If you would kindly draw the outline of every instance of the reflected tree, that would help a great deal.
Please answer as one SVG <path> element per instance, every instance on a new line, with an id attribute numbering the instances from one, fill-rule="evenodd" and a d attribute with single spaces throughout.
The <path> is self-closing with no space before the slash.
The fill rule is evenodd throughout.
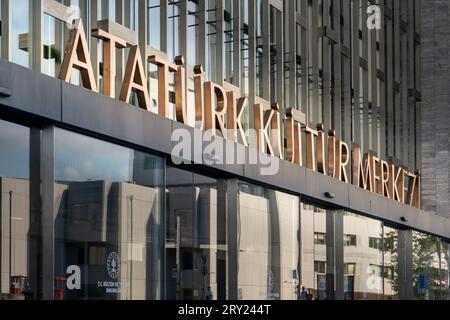
<path id="1" fill-rule="evenodd" d="M 413 232 L 413 284 L 414 294 L 417 299 L 432 300 L 439 299 L 440 286 L 439 273 L 438 238 L 424 234 Z"/>

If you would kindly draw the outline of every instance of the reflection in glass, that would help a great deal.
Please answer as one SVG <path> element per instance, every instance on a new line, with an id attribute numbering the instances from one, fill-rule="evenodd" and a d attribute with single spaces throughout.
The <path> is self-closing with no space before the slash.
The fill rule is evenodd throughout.
<path id="1" fill-rule="evenodd" d="M 11 18 L 11 32 L 10 34 L 12 46 L 10 54 L 10 61 L 26 67 L 30 67 L 30 59 L 31 43 L 29 19 L 30 11 L 30 0 L 15 0 L 10 2 Z"/>
<path id="2" fill-rule="evenodd" d="M 169 2 L 168 7 L 168 28 L 167 32 L 168 42 L 167 54 L 169 61 L 173 61 L 176 56 L 180 54 L 180 36 L 179 32 L 180 14 L 180 9 L 179 2 Z"/>
<path id="3" fill-rule="evenodd" d="M 265 97 L 264 86 L 264 55 L 265 55 L 263 42 L 263 25 L 264 21 L 263 20 L 264 10 L 263 5 L 264 5 L 262 0 L 255 0 L 256 10 L 256 53 L 255 51 L 256 57 L 256 90 L 255 95 L 261 97 Z"/>
<path id="4" fill-rule="evenodd" d="M 40 269 L 39 242 L 40 229 L 36 225 L 39 212 L 35 212 L 30 209 L 30 191 L 31 193 L 29 168 L 30 156 L 30 129 L 21 126 L 0 120 L 0 241 L 0 299 L 11 299 L 18 300 L 39 298 L 40 291 L 39 276 Z"/>
<path id="5" fill-rule="evenodd" d="M 282 65 L 279 61 L 281 58 L 282 52 L 279 52 L 281 48 L 282 38 L 281 40 L 282 32 L 282 13 L 274 7 L 270 5 L 270 101 L 274 103 L 281 103 L 283 97 L 278 94 L 283 91 L 281 89 L 284 79 L 282 70 L 279 70 Z"/>
<path id="6" fill-rule="evenodd" d="M 399 231 L 391 227 L 385 226 L 383 228 L 383 244 L 384 266 L 384 300 L 399 300 L 399 273 L 400 265 L 398 249 L 398 245 Z"/>
<path id="7" fill-rule="evenodd" d="M 299 198 L 291 195 L 241 182 L 239 186 L 238 242 L 238 298 L 242 300 L 294 300 L 298 299 L 299 270 Z"/>
<path id="8" fill-rule="evenodd" d="M 250 93 L 249 85 L 249 0 L 240 0 L 241 6 L 241 22 L 242 20 L 241 29 L 241 87 L 242 95 L 248 97 Z M 246 110 L 244 114 L 242 122 L 245 131 L 249 130 L 250 120 L 250 111 Z"/>
<path id="9" fill-rule="evenodd" d="M 344 298 L 350 300 L 383 300 L 383 253 L 381 245 L 383 234 L 383 225 L 381 221 L 375 220 L 347 212 L 344 215 L 344 266 L 347 266 L 347 272 L 344 272 Z"/>
<path id="10" fill-rule="evenodd" d="M 214 80 L 216 76 L 216 72 L 215 67 L 217 65 L 216 58 L 216 53 L 217 47 L 216 43 L 217 39 L 216 35 L 217 33 L 216 20 L 217 22 L 216 13 L 216 1 L 207 1 L 207 11 L 206 15 L 207 19 L 207 39 L 206 54 L 205 73 L 207 79 Z"/>
<path id="11" fill-rule="evenodd" d="M 163 177 L 163 162 L 160 158 L 63 130 L 57 129 L 55 136 L 55 205 L 57 209 L 55 237 L 56 237 L 55 299 L 92 299 L 123 300 L 160 299 L 162 256 L 160 241 L 161 237 L 161 204 Z M 79 269 L 81 274 L 81 283 L 78 290 L 63 285 L 74 269 Z"/>
<path id="12" fill-rule="evenodd" d="M 161 13 L 161 0 L 150 0 L 148 4 L 148 29 L 149 45 L 157 50 L 161 50 L 161 29 L 160 31 L 161 19 L 160 15 Z"/>
<path id="13" fill-rule="evenodd" d="M 187 22 L 188 26 L 187 35 L 187 64 L 193 66 L 200 63 L 199 59 L 199 55 L 198 48 L 200 48 L 199 30 L 199 26 L 200 22 L 198 15 L 199 15 L 199 10 L 198 1 L 192 0 L 188 0 L 188 17 Z"/>
<path id="14" fill-rule="evenodd" d="M 227 251 L 225 233 L 225 216 L 218 206 L 218 181 L 175 168 L 167 168 L 166 193 L 166 298 L 172 300 L 226 300 L 226 263 Z"/>
<path id="15" fill-rule="evenodd" d="M 450 250 L 450 244 L 447 242 L 441 241 L 441 245 L 440 249 L 441 271 L 440 281 L 441 285 L 441 295 L 440 299 L 443 300 L 450 300 L 450 285 L 449 287 L 450 279 Z"/>
<path id="16" fill-rule="evenodd" d="M 300 289 L 298 288 L 299 299 L 304 300 L 314 299 L 315 300 L 327 300 L 327 273 L 333 270 L 327 270 L 327 261 L 326 224 L 327 214 L 325 210 L 314 206 L 302 203 L 301 208 L 301 262 L 302 281 Z"/>
<path id="17" fill-rule="evenodd" d="M 43 13 L 42 16 L 43 32 L 42 36 L 43 48 L 43 59 L 41 63 L 41 72 L 50 76 L 55 77 L 59 75 L 64 52 L 64 34 L 67 27 L 65 23 L 47 14 Z"/>
<path id="18" fill-rule="evenodd" d="M 225 17 L 224 21 L 225 25 L 224 32 L 224 56 L 223 60 L 225 65 L 223 65 L 225 78 L 224 80 L 230 83 L 233 83 L 233 77 L 234 63 L 233 59 L 234 43 L 234 0 L 225 0 Z"/>
<path id="19" fill-rule="evenodd" d="M 2 6 L 0 1 L 0 59 L 2 56 L 2 49 L 1 51 L 2 43 L 1 39 L 2 37 L 2 28 L 1 28 L 3 16 L 2 18 Z"/>
<path id="20" fill-rule="evenodd" d="M 439 241 L 437 237 L 432 236 L 414 231 L 413 232 L 413 286 L 415 299 L 422 300 L 438 300 L 440 297 L 440 292 L 439 269 L 440 260 L 438 252 Z"/>

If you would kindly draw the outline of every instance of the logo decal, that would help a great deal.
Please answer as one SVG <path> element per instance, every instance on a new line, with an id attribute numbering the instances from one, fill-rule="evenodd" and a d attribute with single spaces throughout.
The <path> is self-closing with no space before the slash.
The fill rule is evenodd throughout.
<path id="1" fill-rule="evenodd" d="M 113 279 L 117 279 L 119 275 L 120 267 L 120 259 L 119 255 L 115 252 L 111 252 L 108 257 L 107 262 L 107 269 L 109 276 Z"/>

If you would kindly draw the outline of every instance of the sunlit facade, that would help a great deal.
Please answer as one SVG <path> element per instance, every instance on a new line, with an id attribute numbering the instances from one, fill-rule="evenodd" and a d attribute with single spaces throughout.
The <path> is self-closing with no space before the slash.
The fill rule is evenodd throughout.
<path id="1" fill-rule="evenodd" d="M 120 92 L 131 46 L 138 45 L 143 58 L 153 55 L 171 61 L 183 55 L 186 72 L 186 105 L 195 105 L 194 66 L 203 65 L 206 79 L 232 89 L 249 100 L 249 106 L 278 104 L 281 114 L 291 107 L 303 113 L 310 128 L 322 123 L 325 131 L 335 131 L 336 138 L 416 172 L 421 169 L 420 126 L 421 103 L 420 48 L 420 0 L 397 1 L 327 0 L 124 0 L 0 0 L 0 299 L 115 300 L 349 300 L 450 299 L 450 220 L 434 215 L 281 160 L 280 173 L 275 177 L 265 177 L 250 165 L 175 165 L 171 156 L 171 132 L 184 125 L 176 122 L 174 74 L 168 78 L 170 114 L 165 120 L 157 115 L 160 93 L 158 67 L 143 59 L 152 112 L 141 110 L 135 93 L 126 104 L 105 95 L 104 43 L 90 34 L 97 28 L 124 38 L 128 48 L 116 50 L 116 92 Z M 70 6 L 77 9 L 85 30 L 98 93 L 82 88 L 82 74 L 75 69 L 68 84 L 59 79 L 70 30 Z M 241 117 L 246 130 L 255 126 L 252 106 Z M 367 21 L 376 13 L 379 8 L 380 28 L 370 29 Z"/>

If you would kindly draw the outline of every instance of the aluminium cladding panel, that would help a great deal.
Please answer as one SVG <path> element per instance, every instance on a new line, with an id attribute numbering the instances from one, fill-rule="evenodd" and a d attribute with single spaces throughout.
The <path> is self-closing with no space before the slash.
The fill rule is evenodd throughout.
<path id="1" fill-rule="evenodd" d="M 62 123 L 116 139 L 163 153 L 170 154 L 172 149 L 171 140 L 172 122 L 148 111 L 139 108 L 85 89 L 66 83 L 62 83 Z"/>
<path id="2" fill-rule="evenodd" d="M 401 225 L 409 227 L 421 231 L 429 232 L 435 235 L 450 239 L 450 219 L 439 216 L 434 213 L 407 207 L 407 211 L 405 210 L 405 206 L 397 202 L 391 202 L 389 210 L 389 221 L 400 221 L 401 217 L 405 217 L 409 220 L 406 222 L 402 222 Z"/>
<path id="3" fill-rule="evenodd" d="M 287 191 L 293 193 L 305 194 L 306 190 L 306 169 L 297 165 L 291 163 L 287 161 L 278 159 L 273 157 L 269 157 L 261 152 L 257 152 L 258 164 L 254 164 L 253 157 L 249 158 L 252 162 L 247 161 L 244 167 L 244 177 L 249 180 L 258 183 L 263 183 L 270 186 L 286 190 Z M 276 174 L 270 174 L 272 170 L 277 168 L 278 165 L 278 169 Z M 270 159 L 272 166 L 268 164 Z"/>
<path id="4" fill-rule="evenodd" d="M 311 198 L 316 199 L 329 205 L 333 205 L 344 208 L 349 208 L 349 189 L 350 185 L 346 183 L 322 174 L 310 170 L 306 170 L 306 191 L 303 195 Z M 327 197 L 327 192 L 330 196 L 334 196 L 334 198 Z"/>
<path id="5" fill-rule="evenodd" d="M 61 121 L 61 82 L 45 75 L 35 72 L 30 72 L 30 70 L 21 66 L 14 64 L 0 58 L 0 105 L 25 112 L 45 118 L 57 121 Z"/>
<path id="6" fill-rule="evenodd" d="M 349 208 L 364 215 L 369 215 L 375 218 L 380 218 L 384 220 L 400 226 L 413 228 L 419 230 L 428 230 L 435 234 L 446 238 L 450 238 L 450 220 L 438 216 L 401 203 L 399 202 L 390 200 L 378 194 L 369 192 L 352 185 L 349 185 L 349 201 L 348 208 Z M 402 220 L 405 216 L 409 220 L 405 222 Z"/>

